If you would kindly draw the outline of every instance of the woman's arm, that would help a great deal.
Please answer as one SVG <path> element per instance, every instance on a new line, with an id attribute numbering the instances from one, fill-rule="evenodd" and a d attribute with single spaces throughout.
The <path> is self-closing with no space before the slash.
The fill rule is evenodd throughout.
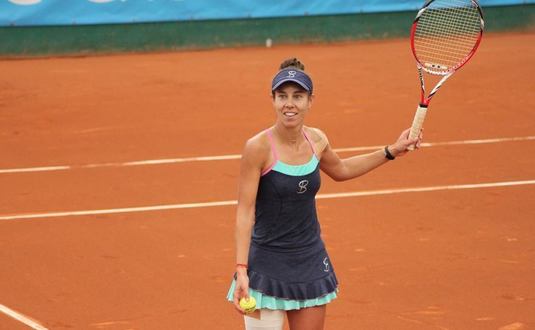
<path id="1" fill-rule="evenodd" d="M 259 181 L 262 168 L 265 161 L 265 155 L 257 139 L 253 138 L 247 142 L 243 151 L 242 156 L 239 183 L 235 237 L 236 245 L 236 285 L 234 293 L 234 306 L 243 314 L 243 310 L 239 307 L 239 300 L 243 297 L 248 297 L 248 293 L 249 281 L 247 273 L 247 268 L 242 265 L 247 265 L 253 225 L 255 220 L 255 204 Z"/>
<path id="2" fill-rule="evenodd" d="M 373 152 L 344 159 L 340 159 L 338 155 L 332 150 L 325 134 L 319 132 L 320 136 L 323 141 L 324 148 L 321 154 L 321 169 L 332 178 L 337 181 L 342 181 L 351 179 L 363 175 L 385 163 L 388 162 L 383 149 Z M 395 157 L 402 156 L 407 153 L 407 147 L 413 144 L 419 147 L 422 137 L 422 133 L 418 139 L 408 139 L 410 129 L 404 130 L 395 143 L 388 146 L 389 152 Z"/>

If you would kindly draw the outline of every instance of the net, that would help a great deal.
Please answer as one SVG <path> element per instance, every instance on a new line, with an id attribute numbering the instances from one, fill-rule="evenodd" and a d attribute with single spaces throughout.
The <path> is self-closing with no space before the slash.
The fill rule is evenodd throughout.
<path id="1" fill-rule="evenodd" d="M 474 50 L 477 45 L 483 26 L 482 18 L 477 5 L 469 0 L 434 0 L 421 14 L 417 22 L 413 37 L 414 54 L 425 70 L 433 73 L 444 74 L 453 70 L 463 64 Z"/>

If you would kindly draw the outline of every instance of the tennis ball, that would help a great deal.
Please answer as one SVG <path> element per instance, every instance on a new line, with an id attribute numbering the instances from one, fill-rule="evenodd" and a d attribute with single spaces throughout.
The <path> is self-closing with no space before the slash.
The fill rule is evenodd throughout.
<path id="1" fill-rule="evenodd" d="M 244 310 L 246 314 L 248 314 L 254 312 L 256 308 L 256 301 L 254 297 L 249 297 L 248 299 L 244 298 L 241 298 L 239 302 L 240 307 Z"/>

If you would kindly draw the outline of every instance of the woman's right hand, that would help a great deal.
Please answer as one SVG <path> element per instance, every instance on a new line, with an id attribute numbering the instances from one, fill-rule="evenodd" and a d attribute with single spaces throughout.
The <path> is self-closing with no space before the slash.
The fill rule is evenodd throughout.
<path id="1" fill-rule="evenodd" d="M 248 298 L 249 296 L 248 289 L 249 291 L 249 280 L 246 269 L 238 269 L 237 272 L 236 282 L 234 291 L 233 298 L 234 305 L 237 311 L 241 314 L 245 314 L 245 311 L 240 307 L 239 302 L 241 298 Z"/>

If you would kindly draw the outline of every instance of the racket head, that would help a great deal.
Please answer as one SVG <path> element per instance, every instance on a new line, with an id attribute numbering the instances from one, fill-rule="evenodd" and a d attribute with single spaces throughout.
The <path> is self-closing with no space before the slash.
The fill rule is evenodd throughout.
<path id="1" fill-rule="evenodd" d="M 447 75 L 457 70 L 470 60 L 480 44 L 483 35 L 484 23 L 482 10 L 476 0 L 430 0 L 425 3 L 418 13 L 413 23 L 411 31 L 411 49 L 419 68 L 431 74 L 440 75 Z"/>

